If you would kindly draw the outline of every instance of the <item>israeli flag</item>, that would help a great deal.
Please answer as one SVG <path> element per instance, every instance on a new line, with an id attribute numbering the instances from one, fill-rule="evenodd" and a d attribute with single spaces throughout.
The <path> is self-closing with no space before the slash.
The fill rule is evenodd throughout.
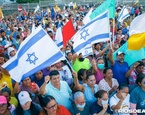
<path id="1" fill-rule="evenodd" d="M 129 10 L 128 10 L 126 6 L 124 6 L 122 10 L 120 12 L 118 16 L 118 20 L 119 22 L 123 22 L 123 20 L 130 16 Z"/>
<path id="2" fill-rule="evenodd" d="M 11 76 L 15 81 L 20 82 L 22 78 L 23 79 L 33 74 L 38 71 L 43 69 L 61 60 L 65 60 L 64 59 L 63 55 L 57 46 L 54 42 L 42 28 L 40 25 L 35 31 L 35 32 L 30 34 L 21 44 L 15 56 L 13 57 L 5 63 L 2 67 L 8 70 Z"/>
<path id="3" fill-rule="evenodd" d="M 84 58 L 90 55 L 93 55 L 93 51 L 92 46 L 93 45 L 89 44 L 84 48 L 86 49 L 82 50 L 82 54 Z"/>
<path id="4" fill-rule="evenodd" d="M 82 53 L 87 46 L 87 45 L 96 43 L 105 41 L 110 40 L 110 29 L 109 18 L 108 11 L 105 11 L 105 12 L 96 17 L 95 19 L 88 23 L 83 27 L 73 36 L 72 41 L 74 42 L 73 46 L 74 50 L 77 54 Z"/>
<path id="5" fill-rule="evenodd" d="M 56 31 L 55 42 L 59 48 L 62 48 L 63 46 L 63 41 L 62 30 L 60 25 L 59 23 L 58 28 Z"/>

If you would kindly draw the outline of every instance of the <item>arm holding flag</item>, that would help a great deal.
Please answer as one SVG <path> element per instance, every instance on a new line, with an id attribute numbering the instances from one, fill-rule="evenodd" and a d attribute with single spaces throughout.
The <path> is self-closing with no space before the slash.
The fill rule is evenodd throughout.
<path id="1" fill-rule="evenodd" d="M 110 63 L 112 67 L 115 63 L 113 56 L 113 51 L 114 53 L 113 49 L 110 49 L 107 56 L 110 62 Z"/>
<path id="2" fill-rule="evenodd" d="M 46 76 L 45 79 L 45 80 L 42 86 L 40 87 L 39 94 L 44 95 L 46 94 L 46 90 L 45 89 L 47 84 L 50 80 L 50 76 Z"/>

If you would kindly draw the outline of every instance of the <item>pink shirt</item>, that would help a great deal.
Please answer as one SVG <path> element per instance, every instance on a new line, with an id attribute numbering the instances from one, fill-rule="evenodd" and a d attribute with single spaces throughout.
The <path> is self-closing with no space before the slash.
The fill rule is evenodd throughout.
<path id="1" fill-rule="evenodd" d="M 101 80 L 105 77 L 104 76 L 102 72 L 100 71 L 102 70 L 97 69 L 97 71 L 95 75 L 96 80 L 96 84 L 98 84 L 100 81 Z"/>

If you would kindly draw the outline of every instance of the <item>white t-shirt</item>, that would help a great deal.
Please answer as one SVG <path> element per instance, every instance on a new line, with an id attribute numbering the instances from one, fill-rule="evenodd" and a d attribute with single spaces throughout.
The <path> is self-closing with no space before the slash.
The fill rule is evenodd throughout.
<path id="1" fill-rule="evenodd" d="M 114 94 L 110 99 L 110 104 L 109 104 L 112 111 L 113 111 L 113 115 L 131 115 L 128 113 L 129 114 L 125 113 L 116 113 L 112 110 L 112 106 L 117 105 L 117 103 L 118 103 L 120 99 L 115 95 L 117 94 Z M 130 98 L 130 94 L 129 93 L 122 103 L 121 108 L 119 109 L 124 110 L 129 110 L 130 108 L 130 101 L 129 103 Z"/>

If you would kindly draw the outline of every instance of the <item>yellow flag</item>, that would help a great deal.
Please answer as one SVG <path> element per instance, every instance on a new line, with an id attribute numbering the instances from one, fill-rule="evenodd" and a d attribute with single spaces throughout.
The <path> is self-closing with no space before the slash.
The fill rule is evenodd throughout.
<path id="1" fill-rule="evenodd" d="M 140 1 L 138 0 L 133 4 L 135 5 Z"/>
<path id="2" fill-rule="evenodd" d="M 0 18 L 4 19 L 2 18 L 4 18 L 3 13 L 1 7 L 0 8 Z"/>
<path id="3" fill-rule="evenodd" d="M 59 5 L 55 5 L 55 9 L 54 7 L 55 12 L 62 10 L 57 6 Z"/>
<path id="4" fill-rule="evenodd" d="M 76 9 L 77 7 L 76 1 L 73 6 L 73 9 Z"/>

